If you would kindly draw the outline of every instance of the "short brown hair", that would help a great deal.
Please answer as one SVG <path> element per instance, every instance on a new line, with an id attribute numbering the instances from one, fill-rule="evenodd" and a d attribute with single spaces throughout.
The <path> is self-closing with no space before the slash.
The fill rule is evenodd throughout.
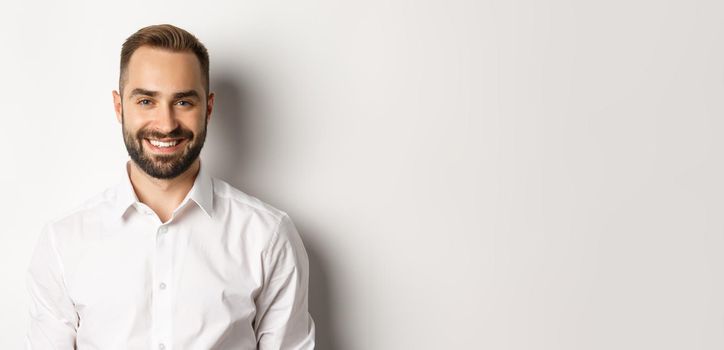
<path id="1" fill-rule="evenodd" d="M 159 25 L 153 25 L 142 28 L 127 38 L 122 47 L 120 64 L 119 85 L 119 89 L 122 95 L 127 66 L 133 53 L 141 46 L 147 46 L 166 49 L 175 52 L 189 51 L 195 54 L 199 61 L 202 72 L 202 76 L 207 96 L 209 92 L 209 57 L 206 47 L 193 35 L 185 30 L 169 24 L 161 24 Z"/>

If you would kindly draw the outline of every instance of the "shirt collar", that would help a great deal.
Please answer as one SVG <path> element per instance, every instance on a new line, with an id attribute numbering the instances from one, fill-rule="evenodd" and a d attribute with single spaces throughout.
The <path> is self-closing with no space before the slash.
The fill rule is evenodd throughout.
<path id="1" fill-rule="evenodd" d="M 183 206 L 189 199 L 193 200 L 202 210 L 210 218 L 213 210 L 213 181 L 200 158 L 200 168 L 193 185 L 186 197 L 181 203 L 179 207 Z M 115 217 L 121 217 L 125 214 L 129 207 L 133 205 L 137 202 L 140 202 L 133 188 L 129 175 L 130 159 L 125 164 L 125 169 L 123 179 L 117 186 L 115 204 Z"/>

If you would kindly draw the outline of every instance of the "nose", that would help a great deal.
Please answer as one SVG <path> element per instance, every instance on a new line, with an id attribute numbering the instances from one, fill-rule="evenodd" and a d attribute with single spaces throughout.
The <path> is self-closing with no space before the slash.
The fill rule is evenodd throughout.
<path id="1" fill-rule="evenodd" d="M 158 113 L 156 120 L 156 129 L 161 132 L 167 134 L 176 129 L 180 125 L 174 115 L 174 109 L 170 106 L 166 106 L 162 108 L 159 108 Z"/>

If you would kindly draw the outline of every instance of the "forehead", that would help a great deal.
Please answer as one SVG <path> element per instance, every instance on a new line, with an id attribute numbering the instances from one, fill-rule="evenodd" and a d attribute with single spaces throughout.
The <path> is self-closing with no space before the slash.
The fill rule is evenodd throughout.
<path id="1" fill-rule="evenodd" d="M 139 88 L 166 93 L 173 93 L 179 91 L 185 91 L 193 89 L 203 91 L 203 87 L 200 63 L 195 55 L 191 52 L 174 52 L 169 50 L 145 46 L 141 46 L 133 53 L 127 65 L 124 90 L 129 91 L 135 88 Z"/>

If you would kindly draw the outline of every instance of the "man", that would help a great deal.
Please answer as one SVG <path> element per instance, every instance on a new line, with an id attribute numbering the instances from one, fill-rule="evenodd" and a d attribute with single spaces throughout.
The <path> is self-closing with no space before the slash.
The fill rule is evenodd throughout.
<path id="1" fill-rule="evenodd" d="M 206 48 L 188 31 L 169 25 L 144 27 L 128 38 L 122 46 L 119 91 L 112 91 L 115 110 L 131 160 L 126 162 L 122 181 L 89 200 L 68 215 L 45 223 L 28 269 L 31 320 L 26 339 L 26 349 L 313 349 L 315 328 L 307 307 L 308 259 L 300 237 L 288 215 L 211 176 L 199 157 L 214 104 L 214 94 L 209 91 L 209 61 Z"/>

